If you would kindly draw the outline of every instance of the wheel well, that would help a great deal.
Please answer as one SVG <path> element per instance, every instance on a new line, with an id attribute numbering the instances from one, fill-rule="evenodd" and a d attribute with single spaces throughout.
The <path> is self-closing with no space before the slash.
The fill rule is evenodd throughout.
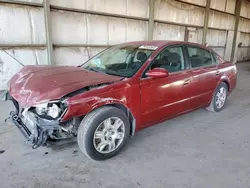
<path id="1" fill-rule="evenodd" d="M 227 85 L 228 89 L 228 92 L 230 90 L 230 86 L 228 81 L 224 80 L 221 82 L 223 82 Z"/>
<path id="2" fill-rule="evenodd" d="M 110 104 L 106 106 L 112 106 L 120 109 L 125 113 L 129 120 L 130 126 L 130 135 L 133 136 L 135 132 L 136 124 L 136 120 L 135 118 L 129 109 L 126 107 L 124 105 L 115 103 L 116 104 Z"/>

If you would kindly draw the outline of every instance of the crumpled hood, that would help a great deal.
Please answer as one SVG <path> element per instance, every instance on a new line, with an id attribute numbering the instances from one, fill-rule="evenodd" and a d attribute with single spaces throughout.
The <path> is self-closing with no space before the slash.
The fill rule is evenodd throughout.
<path id="1" fill-rule="evenodd" d="M 81 68 L 77 67 L 69 66 L 25 66 L 15 75 L 11 79 L 9 83 L 9 91 L 10 95 L 22 105 L 25 106 L 31 106 L 52 100 L 59 99 L 65 95 L 72 92 L 85 87 L 90 86 L 118 81 L 121 80 L 121 77 L 108 75 L 85 70 Z"/>

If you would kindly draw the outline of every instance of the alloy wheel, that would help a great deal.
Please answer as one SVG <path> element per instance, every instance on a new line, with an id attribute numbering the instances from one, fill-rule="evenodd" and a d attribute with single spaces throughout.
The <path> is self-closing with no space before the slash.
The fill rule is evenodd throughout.
<path id="1" fill-rule="evenodd" d="M 216 95 L 216 102 L 215 100 L 216 104 L 216 107 L 219 109 L 223 107 L 225 103 L 226 99 L 227 92 L 226 89 L 227 88 L 221 87 L 218 91 Z"/>
<path id="2" fill-rule="evenodd" d="M 111 117 L 106 119 L 101 123 L 99 125 L 95 131 L 93 139 L 93 143 L 96 150 L 101 153 L 104 154 L 110 153 L 117 149 L 119 147 L 123 140 L 125 136 L 125 127 L 124 123 L 120 118 L 116 117 Z"/>

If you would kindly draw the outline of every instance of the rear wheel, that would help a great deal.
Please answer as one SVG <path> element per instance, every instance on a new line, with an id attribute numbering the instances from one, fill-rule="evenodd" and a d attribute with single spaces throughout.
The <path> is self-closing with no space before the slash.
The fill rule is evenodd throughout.
<path id="1" fill-rule="evenodd" d="M 102 107 L 96 110 L 95 110 L 86 116 L 82 121 L 79 128 L 77 136 L 78 144 L 82 152 L 92 159 L 97 160 L 104 160 L 112 157 L 116 155 L 122 148 L 126 142 L 129 135 L 129 122 L 127 117 L 122 110 L 114 107 Z"/>
<path id="2" fill-rule="evenodd" d="M 222 110 L 226 102 L 228 94 L 228 89 L 227 85 L 223 82 L 221 83 L 220 83 L 218 87 L 216 89 L 213 95 L 212 101 L 211 102 L 208 108 L 207 109 L 207 110 L 215 112 L 218 112 Z"/>

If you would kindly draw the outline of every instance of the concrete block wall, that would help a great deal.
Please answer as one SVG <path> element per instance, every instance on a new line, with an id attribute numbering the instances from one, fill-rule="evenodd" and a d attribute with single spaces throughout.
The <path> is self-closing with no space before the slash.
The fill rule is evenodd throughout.
<path id="1" fill-rule="evenodd" d="M 43 13 L 43 9 L 39 7 L 27 6 L 19 6 L 11 4 L 0 3 L 0 46 L 2 46 L 0 49 L 0 90 L 6 89 L 8 80 L 18 71 L 23 67 L 20 64 L 11 57 L 13 57 L 25 65 L 40 65 L 47 64 L 47 53 L 45 45 L 46 44 L 45 29 L 44 17 Z M 32 1 L 37 3 L 41 3 L 41 1 Z"/>
<path id="2" fill-rule="evenodd" d="M 101 15 L 78 12 L 74 11 L 77 9 L 80 11 L 85 10 L 111 14 L 115 14 L 127 16 L 138 17 L 144 19 L 148 19 L 148 0 L 122 0 L 118 1 L 110 0 L 75 0 L 71 1 L 65 0 L 51 0 L 51 5 L 54 6 L 71 9 L 73 11 L 57 10 L 52 10 L 51 14 L 52 24 L 52 35 L 53 43 L 57 45 L 54 49 L 54 54 L 55 64 L 60 65 L 79 65 L 97 53 L 103 50 L 108 46 L 135 40 L 146 40 L 148 35 L 148 23 L 147 21 Z M 89 47 L 81 47 L 82 44 L 91 46 Z M 102 44 L 105 47 L 97 47 Z"/>
<path id="3" fill-rule="evenodd" d="M 241 16 L 239 24 L 239 38 L 238 36 L 237 44 L 242 43 L 242 46 L 238 48 L 237 49 L 237 57 L 238 61 L 241 61 L 250 60 L 250 1 L 244 0 L 243 0 L 240 16 Z"/>
<path id="4" fill-rule="evenodd" d="M 89 58 L 112 45 L 125 42 L 137 40 L 145 40 L 149 39 L 150 27 L 150 0 L 54 0 L 50 0 L 50 16 L 51 28 L 50 32 L 52 37 L 51 42 L 53 45 L 53 60 L 52 64 L 59 65 L 71 65 L 75 66 L 81 64 Z M 46 40 L 45 13 L 43 4 L 43 0 L 24 0 L 0 1 L 0 90 L 6 88 L 7 81 L 22 67 L 14 58 L 26 65 L 39 65 L 50 64 L 47 57 L 51 54 L 47 52 Z M 205 14 L 205 8 L 207 0 L 154 0 L 153 29 L 153 40 L 184 40 L 192 42 L 202 43 Z M 231 56 L 232 45 L 235 23 L 235 12 L 236 0 L 211 0 L 211 8 L 209 12 L 208 32 L 206 38 L 206 43 L 228 61 Z M 237 53 L 238 59 L 248 59 L 250 24 L 249 1 L 243 0 L 239 30 L 238 42 L 243 40 L 243 47 L 239 48 Z"/>

